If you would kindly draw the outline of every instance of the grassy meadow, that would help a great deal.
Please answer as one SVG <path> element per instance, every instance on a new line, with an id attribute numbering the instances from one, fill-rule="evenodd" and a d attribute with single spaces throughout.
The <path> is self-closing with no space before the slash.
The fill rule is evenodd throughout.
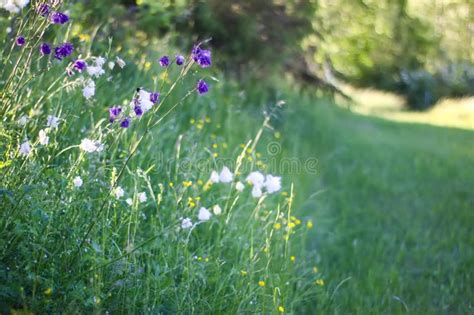
<path id="1" fill-rule="evenodd" d="M 387 120 L 350 111 L 324 93 L 299 89 L 295 81 L 270 78 L 263 89 L 257 81 L 240 82 L 213 66 L 204 66 L 197 52 L 156 42 L 127 47 L 98 43 L 68 26 L 63 31 L 56 29 L 54 44 L 74 41 L 74 53 L 58 60 L 49 54 L 39 54 L 38 47 L 48 26 L 32 9 L 3 42 L 1 78 L 0 177 L 0 314 L 57 314 L 62 313 L 143 314 L 470 314 L 473 306 L 474 226 L 474 131 Z M 136 107 L 145 106 L 142 91 L 160 92 L 159 99 L 141 114 Z M 175 55 L 184 55 L 184 65 L 175 64 Z M 160 65 L 160 57 L 170 55 L 170 64 Z M 92 66 L 104 72 L 96 76 L 88 71 Z M 80 70 L 76 60 L 87 62 L 87 68 Z M 200 80 L 205 80 L 209 91 L 201 91 Z M 19 32 L 27 42 L 18 46 Z M 218 58 L 219 50 L 212 50 L 212 58 Z M 109 109 L 119 107 L 121 112 L 113 114 Z"/>

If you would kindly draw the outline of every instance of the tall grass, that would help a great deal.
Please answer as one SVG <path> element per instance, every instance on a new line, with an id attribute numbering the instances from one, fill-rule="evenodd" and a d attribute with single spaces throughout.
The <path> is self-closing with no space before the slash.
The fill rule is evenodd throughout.
<path id="1" fill-rule="evenodd" d="M 265 144 L 277 132 L 271 126 L 275 117 L 269 114 L 254 118 L 238 116 L 238 106 L 229 106 L 229 92 L 235 102 L 241 101 L 233 84 L 214 78 L 210 69 L 201 69 L 189 54 L 183 66 L 159 67 L 156 51 L 147 56 L 136 51 L 123 55 L 109 46 L 107 50 L 95 49 L 94 43 L 80 42 L 73 33 L 72 23 L 53 25 L 37 11 L 39 1 L 34 1 L 18 15 L 12 16 L 12 32 L 6 39 L 2 55 L 1 86 L 2 123 L 1 127 L 0 302 L 2 314 L 24 309 L 36 313 L 108 312 L 113 313 L 285 313 L 310 311 L 323 281 L 315 265 L 315 255 L 305 251 L 308 232 L 314 223 L 298 218 L 298 210 L 292 207 L 296 188 L 284 179 L 281 191 L 256 196 L 246 176 L 253 171 L 276 175 L 268 164 L 272 157 L 264 152 Z M 74 53 L 60 61 L 49 55 L 42 56 L 38 50 L 46 34 L 53 34 L 52 47 L 70 41 L 75 45 Z M 138 96 L 137 88 L 161 93 L 161 100 L 139 118 L 130 106 Z M 76 58 L 100 67 L 106 72 L 98 78 L 85 71 L 73 69 Z M 118 104 L 124 109 L 121 118 L 110 124 L 108 108 Z M 228 166 L 233 176 L 230 181 L 221 173 L 219 184 L 210 178 L 213 170 L 218 172 Z M 198 95 L 195 83 L 201 79 L 210 83 L 210 93 Z M 129 128 L 120 128 L 119 123 L 125 114 L 133 117 Z M 95 85 L 95 95 L 87 99 L 85 91 L 91 79 Z M 14 41 L 20 35 L 26 37 L 26 45 L 18 46 Z M 122 69 L 118 58 L 125 58 L 126 66 Z M 88 150 L 84 144 L 84 139 L 91 139 Z M 275 113 L 277 106 L 271 105 L 269 113 Z M 58 124 L 51 123 L 51 117 L 58 117 Z M 170 49 L 167 53 L 173 57 L 177 51 Z M 53 5 L 52 10 L 65 10 Z M 100 58 L 108 61 L 100 66 Z"/>

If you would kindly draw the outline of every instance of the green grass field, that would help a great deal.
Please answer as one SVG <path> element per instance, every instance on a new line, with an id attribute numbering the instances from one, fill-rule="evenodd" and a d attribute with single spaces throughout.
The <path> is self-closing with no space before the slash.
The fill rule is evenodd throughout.
<path id="1" fill-rule="evenodd" d="M 325 298 L 317 304 L 322 313 L 357 314 L 392 314 L 396 313 L 427 314 L 466 314 L 472 312 L 474 293 L 472 268 L 474 259 L 474 132 L 416 124 L 399 123 L 363 116 L 320 102 L 309 104 L 310 100 L 305 100 L 305 107 L 294 111 L 285 123 L 286 144 L 293 155 L 319 157 L 318 176 L 303 175 L 297 180 L 304 190 L 300 195 L 307 196 L 319 191 L 315 197 L 303 203 L 304 212 L 317 216 L 314 243 L 322 258 L 321 269 L 327 274 L 327 290 Z M 295 142 L 295 138 L 301 139 L 304 144 Z"/>

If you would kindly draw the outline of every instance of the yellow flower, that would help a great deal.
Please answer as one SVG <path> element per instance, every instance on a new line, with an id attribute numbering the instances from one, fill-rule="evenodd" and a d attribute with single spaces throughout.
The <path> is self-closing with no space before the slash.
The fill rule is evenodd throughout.
<path id="1" fill-rule="evenodd" d="M 146 62 L 144 65 L 145 70 L 149 70 L 151 67 L 151 62 Z"/>
<path id="2" fill-rule="evenodd" d="M 279 306 L 278 309 L 278 310 L 280 313 L 284 313 L 285 310 L 283 306 Z"/>
<path id="3" fill-rule="evenodd" d="M 201 130 L 203 128 L 203 124 L 201 123 L 199 123 L 196 125 L 197 129 Z"/>
<path id="4" fill-rule="evenodd" d="M 313 273 L 318 273 L 319 270 L 318 269 L 315 265 L 312 269 Z"/>
<path id="5" fill-rule="evenodd" d="M 316 285 L 320 286 L 324 286 L 324 280 L 322 279 L 318 279 L 315 281 Z"/>
<path id="6" fill-rule="evenodd" d="M 295 262 L 296 258 L 295 256 L 290 256 L 290 261 L 294 263 Z"/>
<path id="7" fill-rule="evenodd" d="M 290 223 L 289 221 L 288 226 L 290 229 L 295 227 L 296 226 L 295 223 L 291 222 Z"/>
<path id="8" fill-rule="evenodd" d="M 218 144 L 214 143 L 213 145 L 212 143 L 212 148 L 216 149 L 217 147 L 218 149 Z"/>
<path id="9" fill-rule="evenodd" d="M 252 153 L 252 148 L 247 148 L 246 152 L 249 154 Z"/>
<path id="10" fill-rule="evenodd" d="M 44 295 L 49 296 L 51 296 L 53 291 L 52 288 L 48 288 L 44 291 Z"/>
<path id="11" fill-rule="evenodd" d="M 205 118 L 205 122 L 208 123 L 212 122 L 211 121 L 211 120 L 207 115 Z"/>
<path id="12" fill-rule="evenodd" d="M 302 223 L 300 219 L 296 219 L 295 222 L 296 225 L 300 225 Z"/>
<path id="13" fill-rule="evenodd" d="M 312 220 L 309 220 L 306 225 L 307 229 L 312 229 L 313 228 L 313 224 Z"/>
<path id="14" fill-rule="evenodd" d="M 190 120 L 190 124 L 194 124 L 195 123 L 195 119 L 193 118 L 191 119 Z"/>
<path id="15" fill-rule="evenodd" d="M 183 185 L 184 187 L 188 187 L 192 186 L 193 182 L 192 184 L 192 181 L 183 181 Z"/>
<path id="16" fill-rule="evenodd" d="M 198 185 L 202 186 L 204 183 L 200 178 L 197 182 Z"/>
<path id="17" fill-rule="evenodd" d="M 174 183 L 173 182 L 169 182 L 169 186 L 172 187 L 174 186 Z"/>
<path id="18" fill-rule="evenodd" d="M 91 38 L 90 35 L 86 34 L 81 34 L 79 35 L 79 39 L 82 43 L 82 41 L 86 42 L 90 41 Z"/>
<path id="19" fill-rule="evenodd" d="M 261 156 L 261 153 L 256 153 L 256 157 L 259 158 L 261 158 L 262 154 Z"/>
<path id="20" fill-rule="evenodd" d="M 287 195 L 288 197 L 288 192 L 285 192 L 285 191 L 281 193 L 281 195 L 286 197 Z"/>
<path id="21" fill-rule="evenodd" d="M 275 223 L 274 226 L 275 229 L 277 230 L 281 229 L 281 223 Z"/>
<path id="22" fill-rule="evenodd" d="M 209 260 L 209 258 L 207 256 L 205 259 L 205 262 L 208 262 Z"/>
<path id="23" fill-rule="evenodd" d="M 269 251 L 268 247 L 264 247 L 263 250 L 264 253 L 268 253 Z"/>
<path id="24" fill-rule="evenodd" d="M 202 257 L 200 255 L 197 260 L 200 261 L 202 261 Z"/>
<path id="25" fill-rule="evenodd" d="M 218 157 L 218 153 L 216 152 L 214 152 L 213 155 L 214 158 L 217 158 Z"/>
<path id="26" fill-rule="evenodd" d="M 265 287 L 266 284 L 265 281 L 260 280 L 258 283 L 259 286 L 261 287 Z"/>
<path id="27" fill-rule="evenodd" d="M 240 272 L 242 276 L 246 276 L 248 274 L 247 271 L 241 270 Z"/>
<path id="28" fill-rule="evenodd" d="M 277 139 L 279 139 L 281 137 L 281 133 L 277 131 L 277 132 L 274 133 L 274 137 Z"/>

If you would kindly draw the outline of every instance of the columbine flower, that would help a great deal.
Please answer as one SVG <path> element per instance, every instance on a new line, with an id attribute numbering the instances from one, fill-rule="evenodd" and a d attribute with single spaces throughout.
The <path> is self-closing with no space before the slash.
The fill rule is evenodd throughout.
<path id="1" fill-rule="evenodd" d="M 87 67 L 87 63 L 83 60 L 79 59 L 75 61 L 73 65 L 74 69 L 75 69 L 79 72 L 81 72 Z"/>
<path id="2" fill-rule="evenodd" d="M 119 199 L 124 196 L 124 190 L 119 186 L 117 186 L 114 190 L 114 194 L 116 199 Z"/>
<path id="3" fill-rule="evenodd" d="M 265 179 L 264 175 L 261 173 L 257 171 L 253 171 L 255 172 L 252 172 L 247 176 L 246 181 L 250 182 L 253 186 L 256 186 L 261 188 L 263 186 Z"/>
<path id="4" fill-rule="evenodd" d="M 126 64 L 124 60 L 123 60 L 117 56 L 116 58 L 116 62 L 121 69 L 123 69 L 124 68 Z"/>
<path id="5" fill-rule="evenodd" d="M 101 67 L 105 64 L 106 60 L 106 59 L 100 56 L 95 58 L 95 62 L 97 66 Z"/>
<path id="6" fill-rule="evenodd" d="M 64 24 L 68 22 L 69 20 L 69 16 L 61 12 L 54 12 L 50 15 L 50 19 L 51 23 L 56 24 Z"/>
<path id="7" fill-rule="evenodd" d="M 130 118 L 127 117 L 123 119 L 120 123 L 120 127 L 123 128 L 128 128 L 130 125 Z"/>
<path id="8" fill-rule="evenodd" d="M 199 80 L 197 84 L 197 89 L 199 94 L 202 95 L 208 92 L 209 90 L 209 88 L 207 84 L 204 80 Z"/>
<path id="9" fill-rule="evenodd" d="M 66 57 L 70 56 L 74 50 L 73 44 L 65 42 L 67 43 L 64 43 L 55 48 L 55 55 L 54 57 L 59 60 L 61 60 Z"/>
<path id="10" fill-rule="evenodd" d="M 26 43 L 26 40 L 24 36 L 18 36 L 16 39 L 16 45 L 21 47 L 22 46 Z"/>
<path id="11" fill-rule="evenodd" d="M 211 212 L 206 209 L 207 208 L 201 207 L 198 214 L 198 218 L 199 220 L 205 222 L 203 221 L 208 221 L 211 217 L 212 216 Z"/>
<path id="12" fill-rule="evenodd" d="M 268 193 L 271 193 L 269 194 L 279 191 L 281 188 L 281 177 L 273 176 L 271 175 L 267 175 L 265 180 L 264 185 Z"/>
<path id="13" fill-rule="evenodd" d="M 150 101 L 154 104 L 155 104 L 159 101 L 160 93 L 156 92 L 152 92 L 151 94 L 150 92 Z"/>
<path id="14" fill-rule="evenodd" d="M 85 87 L 83 89 L 83 96 L 88 100 L 93 96 L 95 95 L 95 82 L 91 80 L 88 80 L 86 83 Z"/>
<path id="15" fill-rule="evenodd" d="M 37 10 L 38 14 L 39 14 L 44 17 L 48 15 L 50 12 L 50 7 L 49 5 L 45 3 L 42 3 L 38 6 Z"/>
<path id="16" fill-rule="evenodd" d="M 86 152 L 91 153 L 95 152 L 99 152 L 103 150 L 103 145 L 98 141 L 94 141 L 87 138 L 85 138 L 81 141 L 80 148 L 80 149 Z"/>
<path id="17" fill-rule="evenodd" d="M 112 61 L 111 60 L 108 64 L 109 69 L 112 70 L 114 69 L 115 65 L 116 64 Z"/>
<path id="18" fill-rule="evenodd" d="M 237 182 L 235 187 L 237 191 L 241 192 L 243 191 L 245 187 L 243 183 L 239 181 Z"/>
<path id="19" fill-rule="evenodd" d="M 40 44 L 39 50 L 42 55 L 47 55 L 51 54 L 51 49 L 49 45 L 50 44 L 45 43 L 41 43 L 43 44 Z"/>
<path id="20" fill-rule="evenodd" d="M 47 135 L 46 131 L 43 129 L 39 131 L 39 143 L 42 145 L 48 145 L 49 141 L 49 137 Z"/>
<path id="21" fill-rule="evenodd" d="M 254 198 L 258 198 L 262 196 L 262 193 L 261 186 L 254 185 L 252 189 L 251 193 Z"/>
<path id="22" fill-rule="evenodd" d="M 164 56 L 160 58 L 159 61 L 160 65 L 163 67 L 168 67 L 169 65 L 169 58 L 168 56 Z"/>
<path id="23" fill-rule="evenodd" d="M 184 218 L 183 220 L 182 218 L 181 224 L 181 228 L 184 229 L 188 229 L 192 228 L 193 224 L 190 218 Z"/>
<path id="24" fill-rule="evenodd" d="M 176 64 L 179 66 L 183 65 L 185 60 L 184 56 L 180 55 L 177 55 L 176 58 Z"/>
<path id="25" fill-rule="evenodd" d="M 47 120 L 47 127 L 54 128 L 58 128 L 59 122 L 59 117 L 57 117 L 53 115 L 48 115 Z"/>
<path id="26" fill-rule="evenodd" d="M 117 117 L 118 119 L 118 117 L 122 111 L 122 108 L 119 106 L 114 106 L 109 108 L 109 120 L 112 124 L 114 122 Z"/>
<path id="27" fill-rule="evenodd" d="M 133 203 L 133 200 L 131 198 L 127 198 L 126 201 L 126 202 L 130 207 Z"/>
<path id="28" fill-rule="evenodd" d="M 212 183 L 218 183 L 219 181 L 219 175 L 216 171 L 212 171 L 211 174 L 209 181 Z"/>
<path id="29" fill-rule="evenodd" d="M 143 114 L 143 110 L 142 109 L 139 105 L 135 105 L 134 110 L 134 111 L 136 115 L 137 116 L 141 116 Z"/>
<path id="30" fill-rule="evenodd" d="M 27 140 L 20 145 L 19 150 L 19 154 L 23 156 L 28 156 L 30 154 L 31 150 L 30 144 L 29 144 L 28 140 Z"/>
<path id="31" fill-rule="evenodd" d="M 152 108 L 154 104 L 151 99 L 152 99 L 152 93 L 148 92 L 144 89 L 140 89 L 136 98 L 133 100 L 131 104 L 136 115 L 136 116 L 140 116 L 148 111 Z"/>
<path id="32" fill-rule="evenodd" d="M 228 167 L 223 167 L 223 168 L 219 176 L 219 181 L 223 183 L 228 183 L 232 182 L 233 178 L 233 174 L 232 173 L 229 169 Z"/>
<path id="33" fill-rule="evenodd" d="M 22 115 L 24 116 L 22 116 L 17 120 L 19 121 L 17 121 L 20 126 L 25 126 L 27 123 L 29 119 L 28 116 Z"/>
<path id="34" fill-rule="evenodd" d="M 222 212 L 222 210 L 220 206 L 218 205 L 214 205 L 213 207 L 213 211 L 215 215 L 220 215 Z"/>
<path id="35" fill-rule="evenodd" d="M 73 179 L 73 185 L 77 188 L 81 187 L 83 183 L 83 179 L 82 181 L 81 177 L 77 176 Z"/>
<path id="36" fill-rule="evenodd" d="M 211 53 L 209 50 L 205 50 L 201 49 L 199 46 L 194 48 L 192 51 L 192 56 L 195 62 L 196 62 L 203 68 L 210 67 L 212 63 L 211 58 Z"/>
<path id="37" fill-rule="evenodd" d="M 140 203 L 143 203 L 147 201 L 147 197 L 146 192 L 142 192 L 138 194 L 138 199 Z"/>

